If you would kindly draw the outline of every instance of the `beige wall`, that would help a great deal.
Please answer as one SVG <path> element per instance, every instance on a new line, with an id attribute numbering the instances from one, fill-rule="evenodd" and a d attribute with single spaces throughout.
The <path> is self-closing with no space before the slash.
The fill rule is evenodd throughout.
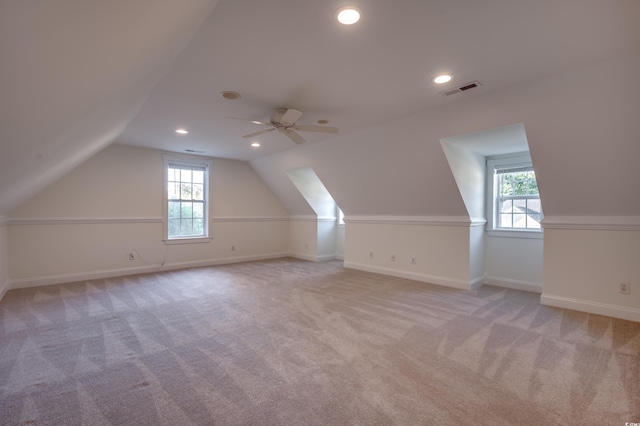
<path id="1" fill-rule="evenodd" d="M 55 283 L 87 278 L 281 256 L 288 252 L 288 213 L 246 162 L 214 158 L 210 178 L 211 241 L 206 243 L 165 245 L 163 241 L 163 160 L 162 151 L 112 145 L 25 203 L 11 214 L 9 229 L 9 276 L 13 287 Z M 131 261 L 128 254 L 133 251 L 136 259 Z"/>

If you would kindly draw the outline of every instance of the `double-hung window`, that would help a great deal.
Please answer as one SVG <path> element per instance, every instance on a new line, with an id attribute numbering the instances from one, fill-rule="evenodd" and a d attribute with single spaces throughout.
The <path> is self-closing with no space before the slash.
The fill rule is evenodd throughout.
<path id="1" fill-rule="evenodd" d="M 165 241 L 209 239 L 208 214 L 208 175 L 210 166 L 208 161 L 185 160 L 175 156 L 165 155 Z"/>
<path id="2" fill-rule="evenodd" d="M 487 160 L 488 180 L 488 199 L 487 197 L 489 231 L 503 235 L 519 232 L 523 235 L 528 232 L 531 236 L 542 233 L 541 223 L 543 215 L 540 196 L 534 170 L 529 155 L 521 154 L 516 156 L 496 157 Z"/>

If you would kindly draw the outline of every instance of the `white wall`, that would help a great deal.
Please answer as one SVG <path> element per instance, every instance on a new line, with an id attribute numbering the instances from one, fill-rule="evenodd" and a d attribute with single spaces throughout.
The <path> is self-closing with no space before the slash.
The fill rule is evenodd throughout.
<path id="1" fill-rule="evenodd" d="M 469 226 L 462 223 L 458 226 L 432 225 L 425 223 L 399 223 L 395 220 L 375 219 L 371 218 L 363 219 L 352 217 L 347 223 L 345 247 L 346 258 L 344 263 L 346 267 L 433 283 L 463 289 L 470 289 L 481 283 L 482 277 L 475 281 L 471 282 L 470 259 L 470 247 Z M 416 264 L 411 264 L 414 257 Z M 395 254 L 395 261 L 391 258 Z"/>
<path id="2" fill-rule="evenodd" d="M 12 288 L 131 273 L 283 256 L 288 252 L 289 214 L 246 162 L 214 158 L 210 178 L 211 243 L 164 245 L 163 240 L 163 160 L 161 151 L 112 145 L 40 193 L 12 212 L 9 227 L 9 273 Z M 135 250 L 136 260 L 130 261 L 127 255 Z"/>
<path id="3" fill-rule="evenodd" d="M 618 226 L 619 230 L 597 229 L 576 229 L 575 225 L 559 225 L 549 221 L 547 225 L 553 228 L 545 228 L 544 253 L 544 291 L 541 299 L 546 304 L 605 315 L 613 316 L 640 322 L 640 237 L 640 217 L 634 220 L 633 226 Z M 631 293 L 627 295 L 618 293 L 618 287 L 621 282 L 631 283 Z"/>
<path id="4" fill-rule="evenodd" d="M 318 255 L 318 244 L 317 217 L 313 215 L 307 216 L 291 216 L 289 224 L 289 240 L 288 244 L 289 252 L 292 256 L 303 259 L 313 261 L 317 259 Z"/>
<path id="5" fill-rule="evenodd" d="M 485 283 L 541 293 L 543 284 L 543 246 L 544 242 L 542 238 L 525 238 L 494 236 L 486 236 Z"/>
<path id="6" fill-rule="evenodd" d="M 346 226 L 338 226 L 336 232 L 336 258 L 341 260 L 345 260 L 345 248 L 346 230 Z"/>
<path id="7" fill-rule="evenodd" d="M 317 224 L 318 246 L 318 260 L 326 260 L 335 259 L 337 254 L 337 224 L 336 219 L 326 219 L 324 220 L 320 219 Z"/>
<path id="8" fill-rule="evenodd" d="M 486 163 L 485 156 L 470 149 L 443 142 L 442 147 L 443 149 L 470 218 L 479 219 L 484 219 L 486 214 L 485 203 L 485 197 Z"/>
<path id="9" fill-rule="evenodd" d="M 364 216 L 393 218 L 414 217 L 470 217 L 440 143 L 442 139 L 519 123 L 524 124 L 541 195 L 545 217 L 566 216 L 579 219 L 592 216 L 614 217 L 619 216 L 640 217 L 640 197 L 635 196 L 640 176 L 637 160 L 640 156 L 640 121 L 636 118 L 640 105 L 640 53 L 608 58 L 562 74 L 483 95 L 457 95 L 442 100 L 442 105 L 411 116 L 325 141 L 255 160 L 250 163 L 288 208 L 289 189 L 280 183 L 287 169 L 305 166 L 312 167 L 347 217 Z M 403 247 L 425 245 L 422 256 L 430 252 L 439 260 L 438 247 L 447 242 L 439 238 L 419 238 L 419 231 L 407 232 L 380 224 L 369 224 L 365 233 L 347 223 L 345 264 L 363 264 L 380 272 L 397 270 L 410 275 L 415 271 L 405 263 L 400 266 L 391 265 L 384 255 L 368 261 L 365 255 L 371 250 L 385 250 L 390 243 Z M 548 241 L 549 233 L 545 232 L 544 251 L 544 293 L 549 295 L 566 294 L 564 280 L 571 279 L 575 284 L 569 290 L 570 297 L 586 302 L 573 308 L 585 310 L 600 303 L 617 306 L 621 303 L 618 297 L 594 290 L 600 285 L 591 280 L 583 281 L 580 276 L 597 276 L 602 264 L 618 256 L 626 256 L 621 247 L 612 246 L 607 256 L 582 265 L 582 272 L 575 274 L 573 265 L 560 263 L 548 269 L 549 257 L 565 249 L 568 242 L 554 238 Z M 456 271 L 465 271 L 465 279 L 469 280 L 470 256 L 455 255 L 446 259 L 447 273 L 437 261 L 427 261 L 420 272 L 423 276 L 446 277 L 450 280 L 463 279 Z M 495 256 L 488 262 L 489 274 L 503 275 L 507 279 L 537 282 L 540 277 L 521 269 L 517 275 L 505 265 L 495 265 Z M 598 252 L 595 240 L 587 239 L 571 250 Z M 617 274 L 638 278 L 633 267 L 625 263 Z M 467 228 L 464 250 L 469 251 L 470 242 Z M 615 83 L 601 77 L 615 74 Z M 489 247 L 499 249 L 500 243 L 492 241 Z M 640 251 L 635 246 L 632 251 L 638 258 Z M 380 246 L 367 247 L 376 241 Z"/>
<path id="10" fill-rule="evenodd" d="M 8 236 L 6 222 L 4 217 L 0 216 L 0 301 L 4 295 L 9 288 L 8 258 Z"/>

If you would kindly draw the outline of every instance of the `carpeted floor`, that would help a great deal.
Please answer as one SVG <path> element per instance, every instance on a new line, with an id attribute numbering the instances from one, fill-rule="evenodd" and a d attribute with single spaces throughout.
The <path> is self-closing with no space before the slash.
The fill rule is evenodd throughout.
<path id="1" fill-rule="evenodd" d="M 103 425 L 210 425 L 349 425 L 433 425 L 621 425 L 640 421 L 640 323 L 541 306 L 537 294 L 486 286 L 474 293 L 345 269 L 337 262 L 314 263 L 290 259 L 273 260 L 10 291 L 0 303 L 0 423 L 4 425 Z"/>

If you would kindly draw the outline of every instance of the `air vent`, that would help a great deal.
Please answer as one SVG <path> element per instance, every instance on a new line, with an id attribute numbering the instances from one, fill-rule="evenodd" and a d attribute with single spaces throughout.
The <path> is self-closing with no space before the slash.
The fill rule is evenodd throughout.
<path id="1" fill-rule="evenodd" d="M 441 92 L 440 91 L 440 95 L 445 96 L 450 96 L 455 94 L 458 93 L 470 90 L 474 88 L 482 86 L 478 81 L 472 81 L 474 82 L 467 83 L 456 88 Z"/>
<path id="2" fill-rule="evenodd" d="M 202 150 L 186 149 L 185 148 L 185 152 L 201 154 L 206 152 Z"/>

